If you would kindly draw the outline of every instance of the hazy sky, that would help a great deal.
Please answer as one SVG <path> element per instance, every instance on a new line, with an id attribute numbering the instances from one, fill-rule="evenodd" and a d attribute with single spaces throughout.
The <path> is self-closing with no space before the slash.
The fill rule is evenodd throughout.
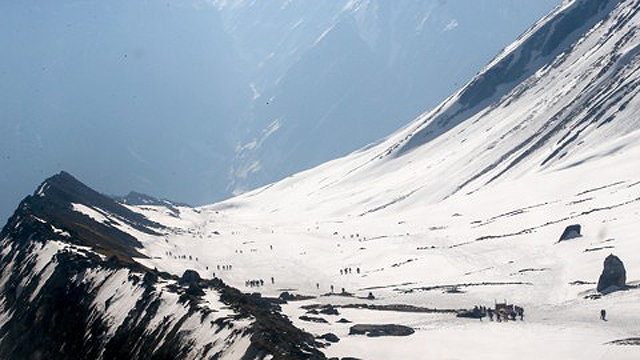
<path id="1" fill-rule="evenodd" d="M 204 199 L 221 195 L 215 189 L 225 187 L 224 166 L 233 144 L 226 137 L 227 130 L 250 93 L 240 69 L 234 69 L 237 63 L 227 37 L 221 29 L 215 9 L 209 5 L 197 8 L 172 2 L 117 0 L 104 1 L 3 1 L 0 5 L 0 46 L 3 58 L 0 64 L 0 169 L 0 214 L 4 216 L 45 177 L 64 169 L 104 192 L 124 192 L 133 189 L 190 201 L 195 197 L 189 193 L 191 188 L 210 189 L 209 193 L 199 194 Z"/>
<path id="2" fill-rule="evenodd" d="M 282 59 L 272 69 L 260 66 L 259 51 L 252 51 L 252 39 L 284 39 L 283 27 L 271 26 L 269 21 L 287 16 L 297 16 L 293 9 L 286 13 L 261 2 L 264 13 L 249 13 L 234 18 L 206 1 L 181 1 L 131 0 L 35 1 L 0 1 L 0 4 L 0 156 L 0 226 L 23 197 L 31 193 L 43 179 L 62 170 L 69 171 L 87 184 L 105 193 L 120 194 L 133 190 L 196 204 L 218 200 L 230 194 L 230 170 L 237 146 L 249 132 L 261 132 L 263 128 L 243 129 L 237 125 L 255 110 L 255 91 L 249 85 L 263 79 L 278 80 L 296 61 L 287 59 L 288 53 L 277 54 Z M 487 44 L 494 53 L 552 8 L 557 0 L 504 0 L 498 1 L 454 0 L 431 0 L 443 9 L 448 6 L 463 14 L 456 18 L 446 19 L 441 31 L 478 31 L 491 19 L 481 18 L 474 24 L 475 7 L 504 4 L 504 9 L 484 10 L 482 14 L 502 14 L 505 30 L 503 37 Z M 484 56 L 467 65 L 460 76 L 465 79 L 490 59 Z M 411 119 L 402 118 L 388 124 L 366 124 L 385 131 Z M 288 38 L 292 49 L 298 47 L 299 38 Z M 452 81 L 440 94 L 446 94 L 456 87 Z M 440 99 L 425 100 L 424 110 Z M 305 21 L 312 22 L 314 13 L 305 12 Z M 462 43 L 457 46 L 475 48 L 482 45 Z M 315 38 L 318 34 L 309 32 L 304 41 Z M 418 67 L 422 60 L 417 57 L 411 61 Z M 261 52 L 270 48 L 259 43 Z M 458 36 L 457 41 L 465 42 L 465 36 Z M 298 1 L 298 8 L 305 6 L 304 1 Z M 412 114 L 419 110 L 412 108 L 406 112 Z M 304 57 L 292 51 L 291 56 Z M 322 31 L 318 24 L 313 31 Z"/>

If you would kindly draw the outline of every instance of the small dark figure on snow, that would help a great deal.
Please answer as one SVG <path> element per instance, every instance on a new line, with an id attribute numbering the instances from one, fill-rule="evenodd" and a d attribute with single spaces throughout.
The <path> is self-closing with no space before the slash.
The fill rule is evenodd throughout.
<path id="1" fill-rule="evenodd" d="M 331 292 L 332 294 L 334 291 L 334 286 L 332 285 L 330 286 Z"/>
<path id="2" fill-rule="evenodd" d="M 271 283 L 274 284 L 275 282 L 274 277 L 271 277 Z"/>
<path id="3" fill-rule="evenodd" d="M 359 267 L 357 268 L 356 269 L 357 274 L 360 274 L 360 268 Z"/>
<path id="4" fill-rule="evenodd" d="M 492 321 L 493 321 L 494 312 L 493 309 L 489 308 L 488 307 L 487 312 L 488 316 L 491 322 Z"/>
<path id="5" fill-rule="evenodd" d="M 316 283 L 316 286 L 318 290 L 319 288 L 319 283 Z"/>
<path id="6" fill-rule="evenodd" d="M 606 316 L 606 311 L 605 309 L 601 309 L 600 312 L 600 319 L 603 321 L 607 321 Z"/>

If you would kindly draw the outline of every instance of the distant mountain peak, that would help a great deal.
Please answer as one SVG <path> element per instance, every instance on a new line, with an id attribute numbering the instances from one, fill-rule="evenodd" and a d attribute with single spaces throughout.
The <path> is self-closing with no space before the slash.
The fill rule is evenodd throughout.
<path id="1" fill-rule="evenodd" d="M 131 210 L 108 197 L 92 189 L 67 172 L 63 171 L 46 179 L 37 189 L 33 195 L 25 198 L 9 221 L 3 232 L 17 232 L 26 226 L 26 231 L 33 231 L 29 226 L 42 223 L 69 234 L 69 241 L 79 245 L 89 246 L 98 252 L 108 256 L 113 255 L 127 262 L 133 262 L 132 257 L 145 257 L 137 249 L 142 247 L 141 243 L 128 232 L 122 231 L 123 227 L 129 227 L 142 233 L 157 235 L 157 231 L 165 227 Z"/>

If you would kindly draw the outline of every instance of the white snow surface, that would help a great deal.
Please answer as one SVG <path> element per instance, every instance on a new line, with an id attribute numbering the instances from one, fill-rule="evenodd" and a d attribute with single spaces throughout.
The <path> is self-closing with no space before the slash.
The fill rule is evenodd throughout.
<path id="1" fill-rule="evenodd" d="M 308 189 L 299 184 L 312 181 L 315 170 L 298 176 L 298 181 L 290 180 L 267 190 L 198 209 L 181 209 L 181 219 L 164 218 L 175 229 L 163 238 L 149 238 L 143 243 L 152 259 L 139 260 L 142 264 L 178 274 L 191 267 L 207 278 L 214 274 L 235 287 L 274 296 L 285 290 L 316 296 L 343 288 L 362 297 L 373 291 L 376 301 L 328 295 L 283 308 L 298 326 L 319 335 L 334 331 L 342 340 L 326 350 L 327 355 L 378 359 L 395 358 L 420 359 L 428 353 L 435 358 L 520 358 L 632 359 L 640 355 L 638 347 L 606 345 L 608 341 L 638 336 L 640 290 L 628 290 L 593 300 L 584 297 L 593 293 L 604 259 L 610 252 L 620 256 L 626 265 L 628 284 L 640 281 L 637 237 L 640 211 L 640 133 L 636 132 L 557 166 L 469 194 L 460 193 L 434 204 L 415 197 L 364 216 L 367 202 L 345 204 L 343 200 L 360 195 L 357 190 L 315 203 L 305 201 Z M 527 314 L 524 322 L 502 324 L 458 319 L 450 314 L 418 314 L 367 310 L 341 309 L 341 316 L 328 316 L 329 324 L 314 324 L 297 320 L 304 313 L 299 306 L 310 303 L 343 303 L 406 304 L 432 308 L 459 309 L 480 305 L 491 306 L 502 299 L 524 306 Z M 397 323 L 413 327 L 417 333 L 404 339 L 348 336 L 348 326 L 334 322 L 341 317 L 360 323 Z M 558 244 L 564 227 L 576 223 L 583 225 L 583 237 Z M 460 285 L 461 294 L 450 294 L 440 290 L 422 291 L 418 288 L 458 284 L 479 284 L 467 287 Z M 264 279 L 264 288 L 245 288 L 245 280 Z M 372 182 L 366 191 L 384 193 L 385 182 Z M 164 219 L 148 206 L 142 211 L 156 222 Z M 611 316 L 608 322 L 598 320 L 600 308 L 606 308 Z M 340 275 L 340 268 L 352 267 L 352 274 Z M 232 265 L 232 270 L 218 270 L 217 265 Z M 502 341 L 511 345 L 502 349 Z M 335 212 L 337 202 L 342 212 Z M 577 280 L 587 284 L 572 285 Z"/>
<path id="2" fill-rule="evenodd" d="M 180 217 L 169 216 L 160 206 L 129 207 L 170 228 L 161 236 L 139 236 L 148 259 L 137 259 L 144 265 L 177 274 L 192 268 L 205 277 L 217 276 L 242 290 L 276 296 L 285 290 L 316 297 L 310 300 L 286 304 L 283 309 L 296 325 L 318 335 L 333 331 L 342 341 L 323 349 L 328 356 L 351 356 L 367 359 L 640 359 L 640 347 L 610 345 L 609 341 L 640 336 L 640 289 L 632 288 L 640 283 L 640 242 L 640 122 L 636 83 L 640 80 L 637 50 L 639 18 L 637 1 L 622 1 L 571 46 L 571 50 L 556 57 L 507 93 L 496 92 L 495 96 L 448 128 L 436 124 L 444 113 L 464 108 L 458 93 L 433 110 L 379 142 L 347 156 L 223 202 L 197 208 L 180 208 Z M 323 315 L 328 324 L 300 321 L 307 304 L 403 304 L 442 309 L 471 308 L 475 305 L 491 306 L 504 300 L 525 307 L 525 321 L 501 323 L 457 318 L 453 315 L 339 308 L 341 316 Z M 624 261 L 631 289 L 592 299 L 605 257 L 613 252 Z M 342 317 L 357 323 L 391 323 L 410 326 L 417 331 L 408 337 L 378 338 L 348 335 L 350 325 L 335 322 Z M 582 237 L 563 242 L 557 242 L 566 225 L 581 224 Z M 519 48 L 532 34 L 527 32 L 488 67 Z M 332 287 L 354 293 L 356 298 L 328 294 Z M 555 10 L 557 14 L 583 2 L 569 0 Z M 247 288 L 246 280 L 264 279 L 264 287 Z M 599 320 L 599 309 L 607 309 L 610 321 Z M 532 28 L 533 33 L 553 18 L 554 13 Z M 353 271 L 346 276 L 339 272 L 347 267 Z M 363 299 L 372 291 L 376 300 Z M 431 138 L 428 129 L 441 132 Z M 459 293 L 444 291 L 456 287 Z"/>

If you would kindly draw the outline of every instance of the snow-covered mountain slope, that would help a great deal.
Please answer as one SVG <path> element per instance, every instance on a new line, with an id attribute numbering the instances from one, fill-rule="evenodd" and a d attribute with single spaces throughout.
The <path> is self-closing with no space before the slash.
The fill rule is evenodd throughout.
<path id="1" fill-rule="evenodd" d="M 293 186 L 309 188 L 308 199 L 295 202 L 313 204 L 350 188 L 361 190 L 347 201 L 342 195 L 333 208 L 356 204 L 361 212 L 371 211 L 393 200 L 415 197 L 428 202 L 438 201 L 460 191 L 471 192 L 501 179 L 516 178 L 526 173 L 544 170 L 566 158 L 567 154 L 574 156 L 639 128 L 637 99 L 638 61 L 634 55 L 637 43 L 638 5 L 635 1 L 575 1 L 566 3 L 540 22 L 497 57 L 490 65 L 468 84 L 438 107 L 377 144 L 351 155 L 279 183 L 260 197 L 279 196 L 277 189 Z M 378 190 L 364 190 L 372 182 L 388 184 L 383 197 Z"/>
<path id="2" fill-rule="evenodd" d="M 257 187 L 346 154 L 378 138 L 385 136 L 423 111 L 436 105 L 476 73 L 492 56 L 560 2 L 556 0 L 523 1 L 479 0 L 465 2 L 433 0 L 342 0 L 309 2 L 304 0 L 275 0 L 267 2 L 238 0 L 215 0 L 227 30 L 247 64 L 254 98 L 243 117 L 237 122 L 238 144 L 230 173 L 232 190 L 239 192 Z"/>
<path id="3" fill-rule="evenodd" d="M 177 205 L 109 203 L 94 193 L 78 197 L 73 191 L 51 192 L 47 182 L 22 204 L 3 232 L 2 280 L 11 285 L 48 271 L 21 261 L 33 253 L 42 258 L 51 246 L 70 247 L 96 259 L 92 266 L 109 269 L 100 255 L 112 255 L 100 246 L 107 231 L 111 232 L 109 249 L 119 249 L 119 269 L 142 268 L 149 273 L 163 274 L 153 286 L 168 289 L 157 294 L 189 292 L 192 286 L 180 285 L 177 276 L 190 269 L 211 280 L 198 286 L 205 292 L 196 303 L 220 309 L 220 301 L 244 316 L 232 324 L 239 329 L 255 329 L 251 336 L 228 339 L 251 359 L 270 353 L 275 358 L 321 357 L 316 346 L 328 357 L 374 359 L 458 358 L 463 359 L 637 359 L 640 355 L 640 279 L 637 235 L 640 231 L 640 139 L 637 88 L 640 0 L 576 0 L 565 2 L 507 49 L 456 94 L 389 137 L 347 156 L 224 202 L 196 208 Z M 268 299 L 263 305 L 276 320 L 262 321 L 260 306 L 246 305 L 254 296 L 238 294 L 234 301 L 225 301 L 223 284 L 272 297 L 286 293 L 281 308 L 295 326 L 322 338 L 316 340 L 290 326 Z M 477 306 L 493 307 L 499 301 L 524 307 L 524 320 L 501 322 L 456 317 Z M 596 290 L 604 260 L 613 253 L 624 262 L 626 283 L 613 292 Z M 27 317 L 16 316 L 11 294 L 32 292 L 4 285 L 3 331 L 15 334 Z M 357 336 L 358 325 L 400 325 L 378 328 L 378 333 L 407 335 L 394 337 Z M 61 214 L 31 204 L 40 193 L 65 207 Z M 569 225 L 580 225 L 582 235 L 565 241 L 558 240 Z M 54 226 L 45 237 L 29 235 L 38 228 Z M 187 358 L 199 358 L 201 345 L 193 345 Z M 74 285 L 92 277 L 69 277 Z M 271 336 L 256 336 L 255 328 L 271 332 Z M 37 281 L 29 280 L 25 289 L 38 288 Z M 600 320 L 600 309 L 606 309 L 608 321 Z M 127 293 L 145 292 L 130 284 Z M 258 355 L 248 350 L 253 345 L 264 351 Z M 26 250 L 15 250 L 20 243 L 31 244 Z M 284 340 L 288 353 L 275 354 L 282 346 Z M 197 329 L 185 334 L 200 339 Z M 101 312 L 112 325 L 109 310 Z M 235 358 L 220 347 L 219 353 Z M 1 344 L 11 344 L 5 334 Z"/>
<path id="4" fill-rule="evenodd" d="M 639 347 L 613 345 L 612 341 L 637 337 L 638 270 L 637 239 L 640 204 L 640 141 L 637 88 L 639 63 L 636 51 L 640 21 L 638 1 L 567 1 L 501 53 L 488 67 L 444 103 L 383 140 L 350 155 L 238 197 L 168 220 L 154 208 L 137 209 L 154 221 L 179 229 L 192 229 L 168 237 L 169 246 L 149 238 L 141 243 L 152 258 L 139 261 L 175 273 L 189 265 L 200 271 L 215 264 L 233 263 L 233 270 L 219 273 L 225 281 L 242 288 L 248 279 L 265 279 L 261 292 L 275 295 L 286 288 L 318 298 L 283 307 L 297 324 L 319 335 L 332 331 L 342 340 L 325 351 L 329 356 L 354 356 L 369 359 L 402 358 L 476 358 L 631 359 L 640 356 Z M 489 306 L 504 299 L 527 308 L 525 323 L 489 324 L 457 319 L 446 311 L 482 305 Z M 606 255 L 616 253 L 627 267 L 628 290 L 600 297 L 595 289 Z M 412 326 L 417 333 L 399 340 L 371 339 L 349 334 L 351 324 L 337 322 L 341 316 L 358 323 L 393 323 Z M 327 323 L 302 320 L 312 304 L 358 305 L 338 308 L 340 316 L 323 315 Z M 584 236 L 567 242 L 557 242 L 566 226 L 581 224 Z M 152 256 L 171 249 L 179 254 L 199 254 L 198 263 L 170 258 L 156 259 Z M 610 321 L 604 323 L 597 318 L 602 307 L 610 313 Z M 416 306 L 414 311 L 390 311 L 398 304 Z M 356 297 L 326 294 L 344 289 Z M 371 291 L 376 300 L 364 299 Z M 438 309 L 444 312 L 428 312 L 423 308 Z M 353 271 L 343 276 L 345 267 Z"/>
<path id="5" fill-rule="evenodd" d="M 563 164 L 558 168 L 499 183 L 471 194 L 460 193 L 433 204 L 414 197 L 405 198 L 373 212 L 361 212 L 360 203 L 334 213 L 335 204 L 368 191 L 381 193 L 394 185 L 373 180 L 368 188 L 346 190 L 314 205 L 302 206 L 310 189 L 291 185 L 278 199 L 267 196 L 269 191 L 277 191 L 281 183 L 257 195 L 180 213 L 180 219 L 165 216 L 162 208 L 145 207 L 137 210 L 175 230 L 164 243 L 151 236 L 141 241 L 150 258 L 137 261 L 175 274 L 188 267 L 205 274 L 216 265 L 232 264 L 232 270 L 214 270 L 223 281 L 243 289 L 275 296 L 286 290 L 315 298 L 282 307 L 297 325 L 318 335 L 333 332 L 342 340 L 324 351 L 329 356 L 353 356 L 365 359 L 423 359 L 426 353 L 435 358 L 610 359 L 637 359 L 640 348 L 609 345 L 611 341 L 637 337 L 640 260 L 637 256 L 640 209 L 640 175 L 637 170 L 640 153 L 640 133 L 635 132 Z M 523 323 L 499 324 L 457 319 L 452 312 L 478 305 L 489 306 L 504 300 L 525 307 L 527 315 Z M 622 258 L 627 270 L 628 290 L 600 297 L 595 289 L 605 257 L 612 253 Z M 391 323 L 411 326 L 417 333 L 406 338 L 390 340 L 349 335 L 351 325 L 338 322 L 343 317 L 355 323 Z M 319 315 L 329 323 L 314 323 L 301 319 L 316 304 L 334 306 L 340 315 Z M 558 241 L 566 226 L 580 224 L 584 236 L 564 242 Z M 600 308 L 608 309 L 610 319 L 606 323 L 597 319 Z M 266 284 L 256 289 L 245 281 L 262 278 Z M 397 305 L 418 307 L 408 311 L 392 311 Z M 501 353 L 502 341 L 512 345 Z M 365 299 L 371 291 L 376 299 Z M 352 272 L 342 275 L 346 267 Z"/>
<path id="6" fill-rule="evenodd" d="M 210 275 L 201 279 L 195 271 L 183 271 L 181 276 L 143 267 L 133 261 L 132 256 L 144 256 L 137 250 L 143 247 L 134 236 L 146 235 L 160 237 L 166 228 L 90 189 L 65 172 L 44 181 L 34 194 L 25 199 L 0 234 L 0 357 L 4 359 L 274 359 L 300 358 L 323 359 L 312 336 L 297 329 L 281 314 L 277 302 L 242 293 Z M 175 208 L 166 206 L 167 216 L 175 216 Z"/>

